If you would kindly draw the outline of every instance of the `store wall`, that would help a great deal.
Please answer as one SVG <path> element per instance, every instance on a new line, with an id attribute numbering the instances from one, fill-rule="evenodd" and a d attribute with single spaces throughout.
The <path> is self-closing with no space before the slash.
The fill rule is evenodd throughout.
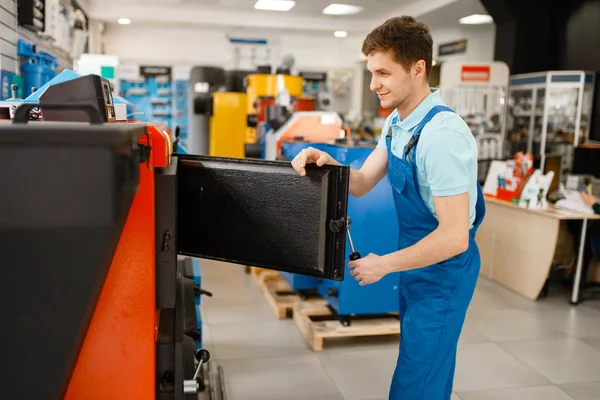
<path id="1" fill-rule="evenodd" d="M 206 29 L 191 27 L 142 27 L 134 25 L 124 26 L 109 24 L 104 35 L 104 49 L 106 54 L 116 55 L 123 63 L 146 63 L 215 65 L 229 67 L 233 57 L 227 38 L 228 32 L 223 29 Z M 257 31 L 249 33 L 238 33 L 232 32 L 230 36 L 243 37 L 265 38 L 269 40 L 273 49 L 275 59 L 279 59 L 284 54 L 291 54 L 295 56 L 297 68 L 304 69 L 350 68 L 362 59 L 361 46 L 367 32 L 360 34 L 352 34 L 342 39 L 336 38 L 329 34 L 318 34 L 307 32 L 294 32 L 278 33 Z M 443 57 L 439 60 L 452 59 L 471 61 L 493 61 L 495 29 L 493 25 L 487 25 L 483 27 L 463 27 L 458 26 L 431 30 L 434 41 L 434 57 L 437 61 L 437 46 L 442 43 L 463 39 L 468 39 L 467 53 Z"/>
<path id="2" fill-rule="evenodd" d="M 18 31 L 17 24 L 17 4 L 16 0 L 0 0 L 0 40 L 0 66 L 0 70 L 6 71 L 12 73 L 17 73 L 19 68 L 17 54 Z"/>
<path id="3" fill-rule="evenodd" d="M 469 27 L 456 24 L 456 26 L 443 28 L 435 28 L 431 29 L 432 36 L 434 41 L 434 59 L 439 62 L 448 60 L 452 60 L 472 62 L 485 62 L 494 60 L 494 53 L 496 30 L 495 25 L 491 24 L 480 26 L 473 26 Z M 438 55 L 439 45 L 455 41 L 467 39 L 467 48 L 465 53 L 443 56 Z"/>
<path id="4" fill-rule="evenodd" d="M 122 63 L 150 63 L 170 65 L 182 64 L 222 66 L 228 68 L 233 67 L 234 54 L 227 38 L 228 32 L 221 29 L 204 29 L 192 27 L 177 28 L 165 27 L 149 27 L 108 25 L 104 37 L 104 53 L 118 56 Z M 273 59 L 278 62 L 284 54 L 292 54 L 295 58 L 298 69 L 313 69 L 342 68 L 352 66 L 354 62 L 360 59 L 360 45 L 363 38 L 349 36 L 340 40 L 330 35 L 318 35 L 307 33 L 293 33 L 275 34 L 270 32 L 234 33 L 230 36 L 239 37 L 263 38 L 268 40 Z"/>

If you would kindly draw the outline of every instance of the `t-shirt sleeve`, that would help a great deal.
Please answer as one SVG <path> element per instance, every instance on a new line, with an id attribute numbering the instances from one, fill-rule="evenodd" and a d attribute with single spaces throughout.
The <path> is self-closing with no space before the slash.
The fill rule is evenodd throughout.
<path id="1" fill-rule="evenodd" d="M 382 132 L 378 141 L 377 147 L 375 148 L 387 151 L 387 146 L 385 137 L 387 133 L 387 131 L 382 130 Z"/>
<path id="2" fill-rule="evenodd" d="M 378 143 L 376 148 L 379 149 L 387 151 L 386 138 L 390 125 L 393 113 L 388 116 L 384 122 L 380 137 L 379 138 Z"/>
<path id="3" fill-rule="evenodd" d="M 477 150 L 475 140 L 469 141 L 461 131 L 441 128 L 422 136 L 419 141 L 419 152 L 422 156 L 422 163 L 426 172 L 427 182 L 433 196 L 450 196 L 468 192 L 473 178 L 473 168 L 477 161 Z"/>

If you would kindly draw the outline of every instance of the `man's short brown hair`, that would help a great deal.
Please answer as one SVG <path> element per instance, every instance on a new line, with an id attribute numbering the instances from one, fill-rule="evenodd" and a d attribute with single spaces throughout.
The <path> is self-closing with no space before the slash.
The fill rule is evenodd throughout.
<path id="1" fill-rule="evenodd" d="M 413 64 L 420 60 L 424 60 L 426 65 L 426 74 L 429 76 L 432 64 L 433 40 L 428 27 L 423 23 L 410 16 L 404 16 L 391 18 L 368 34 L 363 43 L 362 52 L 366 56 L 374 52 L 386 52 L 391 51 L 396 61 L 398 62 L 408 71 Z"/>

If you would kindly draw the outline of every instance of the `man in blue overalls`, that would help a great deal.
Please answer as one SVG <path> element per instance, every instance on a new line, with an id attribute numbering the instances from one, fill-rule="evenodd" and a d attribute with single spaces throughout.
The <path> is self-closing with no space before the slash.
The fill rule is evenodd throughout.
<path id="1" fill-rule="evenodd" d="M 433 42 L 428 27 L 407 16 L 390 19 L 372 31 L 365 39 L 362 50 L 368 60 L 367 67 L 372 74 L 371 89 L 376 92 L 383 108 L 395 108 L 385 122 L 379 144 L 360 170 L 350 170 L 350 193 L 355 196 L 365 195 L 387 174 L 392 187 L 400 231 L 399 251 L 385 255 L 370 255 L 349 263 L 351 274 L 362 285 L 374 283 L 388 273 L 399 272 L 401 338 L 399 355 L 389 395 L 390 400 L 447 400 L 451 397 L 458 341 L 479 273 L 480 257 L 474 236 L 485 214 L 483 197 L 477 179 L 477 144 L 466 123 L 443 103 L 439 93 L 430 91 L 428 79 L 432 63 Z M 291 163 L 303 177 L 306 163 L 339 164 L 326 153 L 310 148 L 300 153 Z"/>

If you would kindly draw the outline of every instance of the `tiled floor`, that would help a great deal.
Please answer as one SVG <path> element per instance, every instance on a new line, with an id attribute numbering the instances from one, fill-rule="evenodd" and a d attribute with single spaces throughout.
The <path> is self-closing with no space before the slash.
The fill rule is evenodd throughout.
<path id="1" fill-rule="evenodd" d="M 212 359 L 224 367 L 228 400 L 385 400 L 397 355 L 399 336 L 325 342 L 323 352 L 311 352 L 292 320 L 276 320 L 253 278 L 238 266 L 202 260 L 203 287 L 213 293 L 213 298 L 202 297 L 206 348 L 211 351 Z M 484 279 L 480 279 L 459 344 L 453 400 L 600 400 L 600 295 L 575 307 L 569 304 L 567 294 L 553 289 L 550 297 L 536 302 L 524 299 Z"/>

